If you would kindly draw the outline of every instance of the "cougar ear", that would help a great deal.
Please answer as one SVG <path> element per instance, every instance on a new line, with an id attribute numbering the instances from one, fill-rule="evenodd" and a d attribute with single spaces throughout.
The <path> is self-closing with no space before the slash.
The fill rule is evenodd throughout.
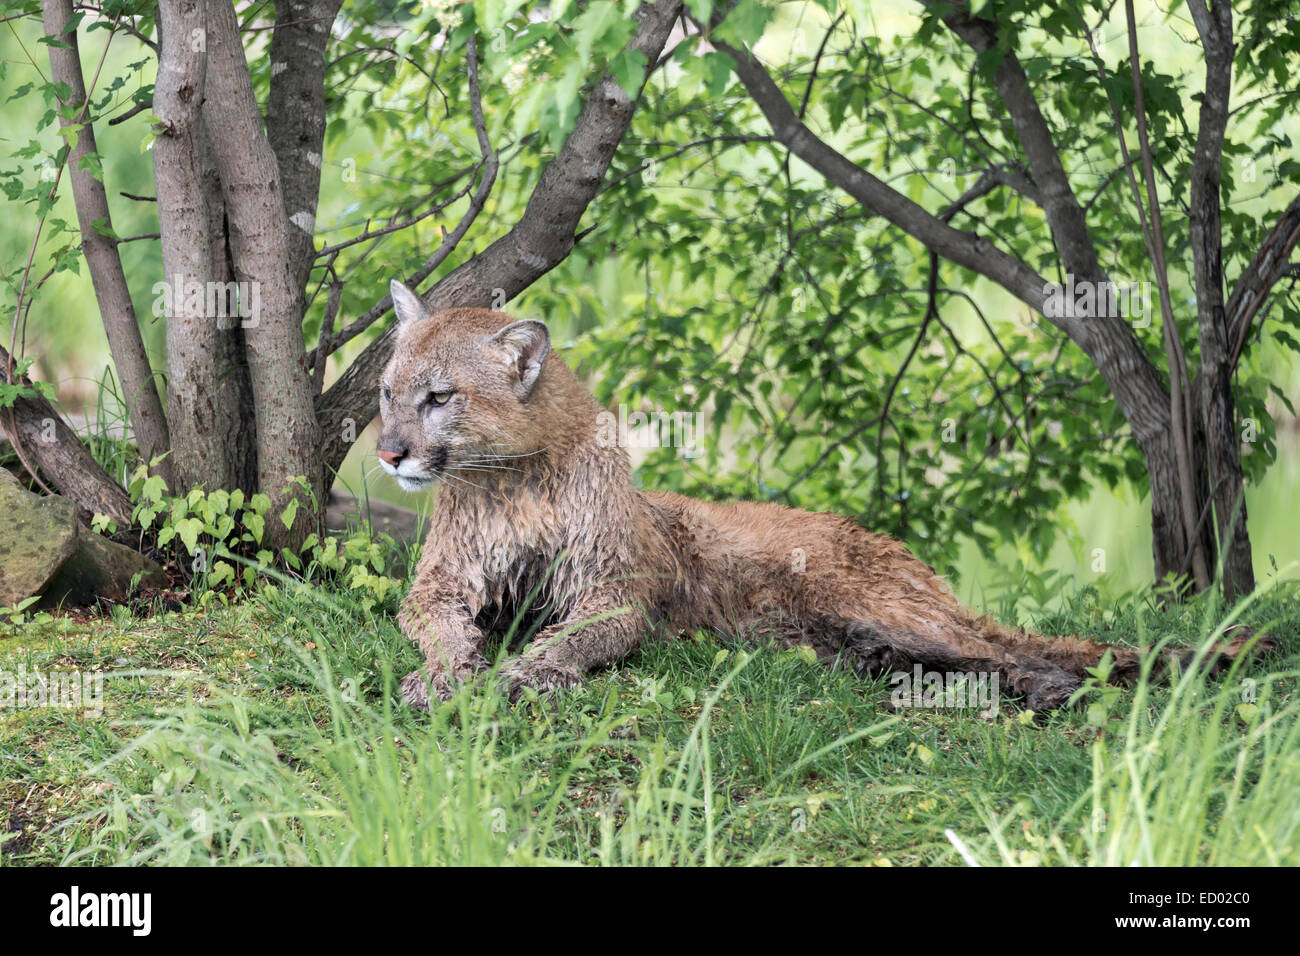
<path id="1" fill-rule="evenodd" d="M 409 323 L 421 320 L 426 317 L 426 312 L 420 298 L 400 281 L 393 279 L 390 284 L 390 292 L 394 309 L 399 325 L 405 325 Z"/>
<path id="2" fill-rule="evenodd" d="M 529 319 L 515 322 L 505 327 L 490 338 L 490 343 L 504 349 L 510 358 L 510 363 L 516 371 L 521 395 L 528 395 L 539 376 L 550 347 L 549 331 L 545 323 L 539 320 Z"/>

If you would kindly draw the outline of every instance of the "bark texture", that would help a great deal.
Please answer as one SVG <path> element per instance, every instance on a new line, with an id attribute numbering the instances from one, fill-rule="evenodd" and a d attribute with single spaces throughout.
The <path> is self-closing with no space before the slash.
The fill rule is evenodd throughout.
<path id="1" fill-rule="evenodd" d="M 218 397 L 215 403 L 214 430 L 221 435 L 224 458 L 224 487 L 257 490 L 258 472 L 256 418 L 250 411 L 255 405 L 246 351 L 245 335 L 240 321 L 227 319 L 217 322 L 221 333 L 217 338 Z M 213 281 L 224 286 L 234 281 L 235 276 L 221 180 L 206 123 L 201 123 L 203 183 L 206 205 L 210 258 L 209 272 Z"/>
<path id="2" fill-rule="evenodd" d="M 226 487 L 224 436 L 216 426 L 221 411 L 219 395 L 220 318 L 208 312 L 206 292 L 213 278 L 206 198 L 203 184 L 201 112 L 206 61 L 202 43 L 194 41 L 206 30 L 206 10 L 204 0 L 160 0 L 158 18 L 160 37 L 159 62 L 152 109 L 159 122 L 152 150 L 160 225 L 166 312 L 167 390 L 174 484 L 171 492 L 181 494 L 196 486 Z"/>
<path id="3" fill-rule="evenodd" d="M 1233 48 L 1231 4 L 1217 3 L 1211 12 L 1202 0 L 1189 0 L 1189 7 L 1205 52 L 1206 73 L 1191 180 L 1190 225 L 1195 275 L 1201 367 L 1196 394 L 1208 465 L 1209 501 L 1215 516 L 1224 592 L 1229 601 L 1254 590 L 1254 579 L 1240 459 L 1240 440 L 1231 379 L 1235 362 L 1227 321 L 1221 235 L 1221 169 L 1224 139 L 1229 112 Z"/>
<path id="4" fill-rule="evenodd" d="M 54 490 L 75 502 L 84 517 L 99 513 L 106 514 L 122 526 L 129 526 L 132 507 L 125 490 L 103 471 L 86 447 L 46 399 L 37 397 L 20 398 L 0 417 L 6 429 L 12 428 L 23 455 L 39 472 L 42 479 L 52 485 Z M 0 346 L 0 376 L 10 367 L 11 357 L 6 349 Z"/>
<path id="5" fill-rule="evenodd" d="M 134 436 L 145 460 L 170 448 L 167 423 L 140 332 L 134 307 L 112 230 L 112 222 L 105 187 L 88 169 L 82 169 L 82 158 L 98 151 L 90 117 L 81 115 L 81 127 L 67 159 L 67 170 L 75 203 L 83 249 L 114 364 L 128 408 Z M 45 34 L 56 38 L 61 46 L 50 44 L 49 51 L 52 79 L 69 87 L 68 97 L 60 103 L 60 126 L 69 127 L 85 109 L 87 94 L 79 54 L 77 30 L 73 28 L 73 0 L 44 0 L 42 8 Z M 165 459 L 156 470 L 170 480 L 170 466 Z"/>
<path id="6" fill-rule="evenodd" d="M 241 318 L 255 407 L 259 487 L 272 498 L 277 512 L 301 491 L 285 490 L 296 476 L 305 476 L 318 502 L 324 499 L 324 473 L 319 460 L 319 436 L 301 331 L 302 297 L 292 276 L 289 229 L 275 156 L 265 134 L 239 34 L 235 12 L 229 0 L 212 0 L 208 7 L 206 92 L 203 113 L 222 183 L 236 281 L 251 283 L 257 298 L 257 314 Z M 273 543 L 292 545 L 308 534 L 310 510 L 304 507 L 289 530 L 277 520 L 269 522 Z"/>

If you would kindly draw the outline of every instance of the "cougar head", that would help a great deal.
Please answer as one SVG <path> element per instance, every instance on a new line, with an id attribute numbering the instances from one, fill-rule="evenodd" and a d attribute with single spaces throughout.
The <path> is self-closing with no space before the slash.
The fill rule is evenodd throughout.
<path id="1" fill-rule="evenodd" d="M 544 403 L 538 399 L 545 386 L 543 372 L 550 345 L 549 328 L 539 320 L 517 321 L 502 313 L 484 309 L 453 309 L 430 315 L 416 294 L 394 279 L 390 288 L 399 328 L 395 351 L 380 380 L 380 407 L 382 428 L 376 451 L 382 467 L 406 491 L 422 491 L 450 473 L 508 468 L 510 458 L 527 455 L 544 446 Z"/>

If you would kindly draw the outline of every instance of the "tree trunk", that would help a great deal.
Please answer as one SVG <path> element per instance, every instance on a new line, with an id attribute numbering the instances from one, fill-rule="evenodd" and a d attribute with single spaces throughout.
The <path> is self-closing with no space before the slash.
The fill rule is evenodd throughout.
<path id="1" fill-rule="evenodd" d="M 321 176 L 323 142 L 326 128 L 325 55 L 331 27 L 341 7 L 341 0 L 276 0 L 276 22 L 269 49 L 271 68 L 270 93 L 266 119 L 267 134 L 279 168 L 284 201 L 290 224 L 290 263 L 295 285 L 304 290 L 315 258 L 314 231 Z"/>
<path id="2" fill-rule="evenodd" d="M 1179 599 L 1194 590 L 1194 580 L 1190 576 L 1192 565 L 1191 537 L 1187 534 L 1182 515 L 1182 492 L 1172 437 L 1151 444 L 1142 450 L 1148 471 L 1152 513 L 1152 545 L 1155 580 L 1162 583 L 1168 576 L 1186 577 L 1183 588 L 1174 596 Z M 1212 561 L 1215 553 L 1213 536 L 1206 506 L 1207 487 L 1199 481 L 1193 489 L 1193 504 L 1197 517 L 1196 534 L 1204 553 Z M 1193 424 L 1189 450 L 1193 472 L 1197 475 L 1205 474 L 1206 447 L 1205 434 L 1198 419 Z"/>
<path id="3" fill-rule="evenodd" d="M 1226 348 L 1221 353 L 1214 342 L 1209 349 L 1203 339 L 1201 379 L 1198 390 L 1200 416 L 1205 427 L 1209 490 L 1214 519 L 1205 521 L 1205 527 L 1218 531 L 1216 535 L 1224 596 L 1230 602 L 1253 591 L 1255 583 L 1240 456 L 1240 441 Z"/>
<path id="4" fill-rule="evenodd" d="M 257 491 L 258 472 L 256 418 L 248 411 L 254 408 L 254 397 L 246 353 L 246 341 L 240 321 L 236 318 L 219 320 L 216 344 L 217 389 L 215 403 L 214 430 L 220 435 L 224 459 L 222 488 Z M 225 285 L 234 281 L 235 276 L 222 185 L 206 124 L 201 122 L 203 180 L 207 209 L 211 276 L 213 281 Z"/>
<path id="5" fill-rule="evenodd" d="M 1221 235 L 1221 174 L 1224 136 L 1229 113 L 1233 49 L 1231 4 L 1216 3 L 1211 11 L 1202 0 L 1192 0 L 1189 6 L 1205 52 L 1205 91 L 1202 99 L 1190 191 L 1190 232 L 1195 271 L 1201 368 L 1193 395 L 1205 437 L 1206 466 L 1197 476 L 1208 481 L 1208 498 L 1212 508 L 1216 542 L 1220 556 L 1223 591 L 1230 602 L 1254 589 L 1253 565 L 1247 525 L 1237 420 L 1231 380 L 1235 362 L 1226 313 Z"/>
<path id="6" fill-rule="evenodd" d="M 237 281 L 247 285 L 256 307 L 241 319 L 254 398 L 257 438 L 258 486 L 271 497 L 276 518 L 268 523 L 274 546 L 296 546 L 314 526 L 305 492 L 293 483 L 303 476 L 318 504 L 324 505 L 324 469 L 320 455 L 320 432 L 315 416 L 312 387 L 302 336 L 301 292 L 296 288 L 291 272 L 289 230 L 276 161 L 264 132 L 231 0 L 214 0 L 208 8 L 208 59 L 204 115 L 221 178 Z M 304 505 L 288 530 L 278 517 L 294 498 Z"/>
<path id="7" fill-rule="evenodd" d="M 144 345 L 113 233 L 105 186 L 87 169 L 80 168 L 82 158 L 98 151 L 89 116 L 81 116 L 83 124 L 67 157 L 67 173 L 70 180 L 86 259 L 105 331 L 140 454 L 146 461 L 170 448 L 167 424 Z M 60 103 L 60 127 L 73 123 L 88 100 L 80 61 L 77 31 L 74 27 L 72 0 L 43 0 L 44 31 L 67 47 L 49 45 L 52 80 L 67 85 L 70 94 Z M 170 478 L 171 466 L 165 459 L 156 470 L 166 478 Z M 74 115 L 65 115 L 71 106 Z"/>
<path id="8" fill-rule="evenodd" d="M 166 312 L 167 390 L 174 483 L 171 492 L 179 495 L 194 487 L 226 487 L 224 437 L 215 426 L 222 409 L 218 400 L 219 318 L 208 311 L 212 258 L 201 163 L 201 113 L 206 59 L 201 43 L 193 42 L 206 28 L 206 12 L 202 0 L 160 0 L 158 18 L 160 41 L 159 62 L 152 109 L 161 123 L 152 148 L 160 225 Z"/>

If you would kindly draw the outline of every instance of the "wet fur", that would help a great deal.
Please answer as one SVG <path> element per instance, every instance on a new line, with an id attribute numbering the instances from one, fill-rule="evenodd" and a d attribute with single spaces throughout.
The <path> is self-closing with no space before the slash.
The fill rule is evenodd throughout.
<path id="1" fill-rule="evenodd" d="M 385 374 L 384 429 L 379 446 L 403 444 L 420 466 L 441 478 L 434 517 L 399 623 L 425 654 L 426 668 L 405 677 L 402 692 L 413 705 L 427 706 L 429 689 L 443 697 L 487 667 L 485 648 L 489 633 L 504 626 L 533 599 L 543 624 L 529 648 L 505 665 L 503 680 L 512 696 L 528 685 L 544 692 L 574 686 L 587 674 L 635 652 L 644 642 L 703 630 L 814 647 L 819 658 L 873 674 L 919 664 L 936 671 L 997 672 L 1001 686 L 1038 711 L 1061 706 L 1108 649 L 1114 654 L 1116 676 L 1132 680 L 1141 666 L 1136 652 L 1073 637 L 1043 637 L 978 616 L 960 604 L 938 575 L 895 539 L 867 531 L 845 517 L 753 502 L 722 504 L 633 488 L 626 451 L 596 442 L 601 408 L 566 365 L 536 341 L 536 327 L 495 340 L 514 320 L 489 310 L 450 310 L 427 318 L 408 303 L 395 354 Z M 413 411 L 430 382 L 455 389 L 455 409 Z M 536 380 L 524 388 L 525 363 L 541 352 Z M 1221 649 L 1225 659 L 1236 655 L 1245 639 Z"/>

